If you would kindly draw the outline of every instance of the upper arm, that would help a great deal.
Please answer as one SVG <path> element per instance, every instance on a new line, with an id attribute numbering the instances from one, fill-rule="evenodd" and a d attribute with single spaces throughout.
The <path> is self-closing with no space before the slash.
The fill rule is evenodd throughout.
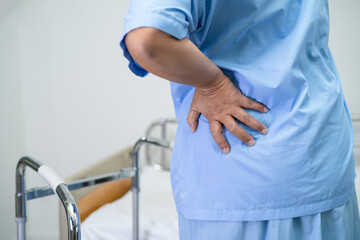
<path id="1" fill-rule="evenodd" d="M 154 54 L 154 52 L 158 46 L 162 46 L 164 42 L 170 38 L 174 37 L 158 29 L 151 27 L 142 27 L 131 30 L 125 37 L 125 44 L 128 49 L 129 53 L 134 57 L 134 55 L 141 55 L 145 57 L 151 58 Z"/>
<path id="2" fill-rule="evenodd" d="M 137 76 L 145 76 L 149 73 L 136 63 L 131 54 L 131 50 L 140 51 L 149 50 L 155 37 L 173 37 L 178 39 L 182 39 L 188 36 L 189 33 L 196 30 L 200 3 L 201 0 L 131 0 L 127 16 L 124 18 L 125 23 L 120 42 L 120 45 L 123 50 L 124 55 L 129 61 L 129 67 Z"/>

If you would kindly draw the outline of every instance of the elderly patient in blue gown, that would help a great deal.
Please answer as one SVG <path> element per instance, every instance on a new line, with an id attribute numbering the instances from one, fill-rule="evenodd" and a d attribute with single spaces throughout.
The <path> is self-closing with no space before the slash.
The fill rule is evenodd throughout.
<path id="1" fill-rule="evenodd" d="M 329 29 L 328 0 L 280 1 L 254 0 L 243 1 L 231 0 L 132 0 L 125 18 L 120 45 L 133 73 L 141 77 L 151 73 L 169 81 L 178 125 L 171 163 L 171 183 L 179 221 L 180 240 L 231 240 L 296 239 L 360 240 L 360 222 L 354 183 L 353 133 L 349 114 L 342 91 L 340 80 L 328 44 Z"/>

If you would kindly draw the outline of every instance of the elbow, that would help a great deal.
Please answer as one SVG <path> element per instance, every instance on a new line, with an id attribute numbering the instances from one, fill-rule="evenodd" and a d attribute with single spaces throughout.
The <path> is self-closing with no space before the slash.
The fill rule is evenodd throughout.
<path id="1" fill-rule="evenodd" d="M 161 43 L 163 39 L 162 33 L 166 34 L 155 28 L 147 27 L 142 27 L 133 30 L 128 33 L 125 38 L 125 43 L 131 55 L 137 62 L 148 61 L 150 60 L 153 61 L 158 58 L 161 51 Z"/>

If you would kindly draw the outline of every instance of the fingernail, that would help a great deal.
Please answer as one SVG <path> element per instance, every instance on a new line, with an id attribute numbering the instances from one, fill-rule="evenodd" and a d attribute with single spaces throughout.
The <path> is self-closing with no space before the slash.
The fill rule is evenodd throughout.
<path id="1" fill-rule="evenodd" d="M 264 112 L 268 112 L 268 110 L 265 106 L 263 109 Z"/>
<path id="2" fill-rule="evenodd" d="M 227 154 L 228 152 L 229 154 L 229 148 L 225 147 L 221 149 L 223 150 L 222 151 Z"/>
<path id="3" fill-rule="evenodd" d="M 251 146 L 254 145 L 255 141 L 253 139 L 249 141 L 246 143 Z"/>
<path id="4" fill-rule="evenodd" d="M 268 131 L 265 127 L 261 132 L 262 134 L 266 134 Z"/>
<path id="5" fill-rule="evenodd" d="M 195 130 L 195 128 L 193 127 L 191 127 L 191 131 L 194 132 Z"/>

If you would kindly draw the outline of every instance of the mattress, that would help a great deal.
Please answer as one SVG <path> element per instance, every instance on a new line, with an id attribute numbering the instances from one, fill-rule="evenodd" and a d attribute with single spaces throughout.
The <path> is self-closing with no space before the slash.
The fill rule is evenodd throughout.
<path id="1" fill-rule="evenodd" d="M 140 176 L 140 204 L 139 209 L 140 215 L 139 219 L 140 231 L 140 240 L 175 240 L 179 239 L 178 230 L 178 222 L 176 209 L 172 194 L 170 179 L 170 172 L 158 170 L 148 166 L 141 169 Z M 132 194 L 130 190 L 122 198 L 103 206 L 91 214 L 81 225 L 81 231 L 82 239 L 87 240 L 120 240 L 132 240 Z"/>

